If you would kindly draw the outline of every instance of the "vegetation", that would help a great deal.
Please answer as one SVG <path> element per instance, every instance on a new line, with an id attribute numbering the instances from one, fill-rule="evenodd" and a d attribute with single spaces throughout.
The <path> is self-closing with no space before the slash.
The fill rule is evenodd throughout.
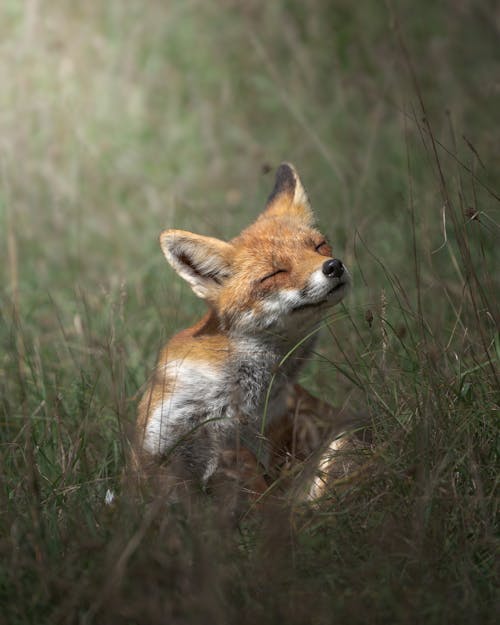
<path id="1" fill-rule="evenodd" d="M 498 577 L 495 559 L 498 542 L 500 248 L 499 83 L 498 12 L 489 0 L 398 2 L 297 1 L 207 2 L 112 0 L 83 3 L 8 0 L 0 8 L 0 229 L 5 257 L 1 265 L 0 382 L 1 421 L 0 612 L 8 624 L 285 623 L 493 623 Z M 174 226 L 220 237 L 232 237 L 258 214 L 273 183 L 269 169 L 285 159 L 296 164 L 325 231 L 354 276 L 355 287 L 344 308 L 327 321 L 320 347 L 303 380 L 308 389 L 338 405 L 350 402 L 368 414 L 374 425 L 377 463 L 359 479 L 336 486 L 314 507 L 283 504 L 246 516 L 235 529 L 206 494 L 185 508 L 145 494 L 128 494 L 122 479 L 138 394 L 154 363 L 158 348 L 174 331 L 190 324 L 203 307 L 165 265 L 156 240 L 163 227 Z M 113 506 L 103 504 L 108 488 L 117 494 Z"/>

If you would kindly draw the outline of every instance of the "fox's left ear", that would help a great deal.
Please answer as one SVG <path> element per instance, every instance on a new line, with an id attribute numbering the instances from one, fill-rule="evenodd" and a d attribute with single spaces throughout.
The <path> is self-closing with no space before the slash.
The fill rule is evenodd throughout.
<path id="1" fill-rule="evenodd" d="M 292 164 L 284 162 L 280 165 L 277 171 L 274 188 L 269 197 L 266 206 L 263 216 L 290 216 L 299 218 L 309 226 L 314 224 L 315 218 L 308 199 L 307 194 L 295 169 Z"/>

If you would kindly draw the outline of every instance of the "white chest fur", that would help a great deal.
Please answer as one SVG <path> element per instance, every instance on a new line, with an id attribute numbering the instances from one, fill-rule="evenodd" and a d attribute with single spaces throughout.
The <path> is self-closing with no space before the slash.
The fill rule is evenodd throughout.
<path id="1" fill-rule="evenodd" d="M 273 420 L 284 412 L 288 385 L 294 380 L 307 352 L 311 350 L 311 344 L 301 346 L 298 354 L 285 358 L 286 351 L 281 344 L 245 338 L 234 341 L 230 356 L 226 361 L 213 363 L 187 359 L 169 361 L 159 373 L 160 383 L 163 375 L 165 390 L 155 404 L 151 406 L 151 413 L 147 423 L 143 445 L 147 452 L 157 455 L 163 455 L 196 430 L 198 434 L 207 436 L 207 446 L 215 450 L 230 443 L 230 438 L 240 431 L 249 447 L 254 448 L 253 441 Z M 197 436 L 196 445 L 203 445 L 203 439 Z M 214 462 L 210 458 L 210 465 L 217 466 Z"/>

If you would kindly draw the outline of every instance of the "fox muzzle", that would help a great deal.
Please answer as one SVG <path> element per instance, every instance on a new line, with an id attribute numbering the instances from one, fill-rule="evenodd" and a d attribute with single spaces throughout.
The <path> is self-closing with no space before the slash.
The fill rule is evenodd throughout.
<path id="1" fill-rule="evenodd" d="M 339 278 L 343 275 L 344 271 L 344 266 L 342 262 L 338 259 L 330 259 L 325 261 L 322 267 L 322 271 L 325 276 L 335 278 Z"/>

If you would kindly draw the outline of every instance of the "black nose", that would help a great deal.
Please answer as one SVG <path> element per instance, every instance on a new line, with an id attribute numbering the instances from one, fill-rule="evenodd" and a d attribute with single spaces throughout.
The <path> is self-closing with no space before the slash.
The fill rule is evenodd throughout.
<path id="1" fill-rule="evenodd" d="M 328 277 L 340 278 L 344 272 L 344 268 L 343 264 L 340 260 L 336 259 L 331 259 L 324 262 L 322 269 L 323 273 Z"/>

